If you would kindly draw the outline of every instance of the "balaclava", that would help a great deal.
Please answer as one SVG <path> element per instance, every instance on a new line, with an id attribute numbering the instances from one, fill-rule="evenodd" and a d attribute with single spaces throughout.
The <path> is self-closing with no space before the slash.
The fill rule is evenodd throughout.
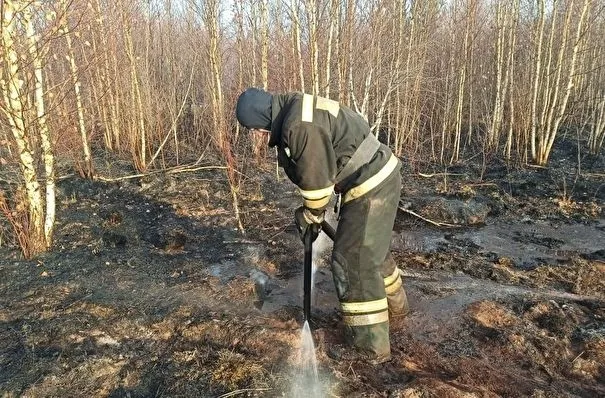
<path id="1" fill-rule="evenodd" d="M 248 88 L 239 96 L 236 107 L 236 116 L 241 125 L 252 130 L 253 128 L 269 130 L 271 129 L 271 117 L 272 95 L 262 89 L 254 88 Z"/>

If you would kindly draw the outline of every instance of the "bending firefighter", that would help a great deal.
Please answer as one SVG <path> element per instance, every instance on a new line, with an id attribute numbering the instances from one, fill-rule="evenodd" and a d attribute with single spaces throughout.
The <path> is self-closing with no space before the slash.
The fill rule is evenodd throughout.
<path id="1" fill-rule="evenodd" d="M 236 113 L 239 122 L 253 132 L 268 135 L 269 147 L 277 146 L 279 164 L 292 182 L 298 186 L 305 203 L 295 211 L 295 220 L 302 238 L 310 226 L 317 231 L 333 193 L 340 194 L 342 199 L 332 257 L 332 274 L 342 310 L 346 341 L 364 358 L 375 364 L 390 360 L 389 316 L 403 315 L 408 312 L 408 305 L 400 274 L 390 254 L 390 241 L 401 190 L 400 162 L 387 146 L 382 144 L 371 134 L 368 123 L 357 113 L 337 102 L 324 98 L 301 93 L 272 94 L 256 88 L 249 88 L 238 97 Z M 335 351 L 331 357 L 343 355 Z"/>

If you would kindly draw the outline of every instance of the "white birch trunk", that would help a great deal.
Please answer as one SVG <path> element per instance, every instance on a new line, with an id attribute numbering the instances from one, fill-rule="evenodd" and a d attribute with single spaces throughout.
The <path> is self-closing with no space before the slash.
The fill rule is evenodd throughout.
<path id="1" fill-rule="evenodd" d="M 584 30 L 584 24 L 591 5 L 592 5 L 592 0 L 584 0 L 581 13 L 576 28 L 571 57 L 567 82 L 563 96 L 563 97 L 558 105 L 551 129 L 550 134 L 546 143 L 541 160 L 543 165 L 547 163 L 558 129 L 566 111 L 567 105 L 573 86 L 578 55 L 580 47 L 582 44 L 582 34 Z M 560 69 L 562 69 L 563 59 L 563 55 L 561 52 L 559 61 Z M 571 11 L 569 11 L 569 17 L 566 22 L 566 26 L 570 24 L 571 16 Z"/>
<path id="2" fill-rule="evenodd" d="M 44 229 L 44 206 L 36 171 L 34 155 L 29 143 L 28 130 L 24 113 L 25 111 L 23 104 L 28 95 L 23 90 L 24 81 L 20 77 L 20 71 L 19 56 L 16 50 L 14 38 L 18 31 L 16 14 L 23 11 L 19 2 L 7 0 L 3 3 L 2 28 L 2 39 L 3 49 L 2 53 L 6 75 L 6 80 L 2 79 L 0 83 L 7 106 L 2 108 L 9 123 L 17 147 L 26 196 L 26 206 L 28 210 L 28 247 L 22 247 L 26 256 L 33 255 L 43 251 L 45 246 Z"/>
<path id="3" fill-rule="evenodd" d="M 30 55 L 34 72 L 35 83 L 34 92 L 34 100 L 36 111 L 38 130 L 40 137 L 45 173 L 45 210 L 44 231 L 45 243 L 47 250 L 52 244 L 56 213 L 56 207 L 55 200 L 56 196 L 55 181 L 54 159 L 49 128 L 47 123 L 44 99 L 44 91 L 42 67 L 42 61 L 39 48 L 39 36 L 36 34 L 32 20 L 31 5 L 24 9 L 23 15 L 23 19 L 26 26 L 26 35 L 28 40 Z"/>
<path id="4" fill-rule="evenodd" d="M 311 74 L 312 93 L 315 95 L 319 95 L 319 68 L 318 63 L 319 56 L 317 18 L 317 7 L 316 0 L 306 0 L 305 5 L 308 24 L 310 54 Z"/>
<path id="5" fill-rule="evenodd" d="M 544 0 L 538 0 L 538 23 L 535 34 L 536 36 L 536 43 L 534 52 L 535 60 L 535 65 L 533 78 L 531 110 L 531 130 L 530 135 L 531 153 L 531 157 L 535 159 L 537 155 L 536 148 L 536 137 L 538 126 L 538 116 L 537 114 L 538 98 L 539 89 L 541 84 L 541 73 L 542 67 L 541 63 L 542 59 L 542 52 L 544 28 L 544 17 L 545 9 Z"/>
<path id="6" fill-rule="evenodd" d="M 135 166 L 143 172 L 147 163 L 146 159 L 147 147 L 147 136 L 145 122 L 145 116 L 143 108 L 142 99 L 134 47 L 132 36 L 132 28 L 131 21 L 128 20 L 123 9 L 123 1 L 120 0 L 119 4 L 120 8 L 123 30 L 125 51 L 129 62 L 130 83 L 131 99 L 132 107 L 135 113 L 134 115 L 136 120 L 135 125 L 139 130 L 130 131 L 131 137 L 131 141 L 133 145 Z M 138 154 L 136 147 L 137 143 L 139 145 Z"/>
<path id="7" fill-rule="evenodd" d="M 337 21 L 339 12 L 339 4 L 337 0 L 332 0 L 330 7 L 330 13 L 329 32 L 327 42 L 327 47 L 325 69 L 325 77 L 324 90 L 323 94 L 326 98 L 330 98 L 331 74 L 331 64 L 333 48 L 334 37 L 334 33 L 337 25 Z"/>
<path id="8" fill-rule="evenodd" d="M 66 42 L 68 51 L 68 59 L 70 70 L 70 75 L 73 85 L 76 104 L 78 127 L 81 137 L 84 162 L 83 173 L 86 178 L 93 178 L 94 172 L 90 147 L 88 140 L 88 135 L 85 122 L 84 112 L 84 108 L 80 91 L 81 84 L 79 76 L 79 70 L 75 60 L 75 54 L 73 49 L 71 33 L 67 19 L 68 13 L 68 2 L 65 0 L 61 0 L 63 15 L 61 26 Z"/>
<path id="9" fill-rule="evenodd" d="M 505 157 L 510 160 L 511 156 L 513 140 L 515 108 L 514 93 L 514 73 L 515 59 L 514 57 L 516 45 L 517 31 L 518 27 L 517 26 L 519 15 L 520 4 L 519 0 L 512 0 L 513 6 L 508 42 L 509 42 L 507 60 L 506 64 L 507 66 L 505 78 L 507 89 L 509 109 L 508 108 L 509 116 L 507 140 L 505 150 Z"/>
<path id="10" fill-rule="evenodd" d="M 269 33 L 268 10 L 268 0 L 262 0 L 261 3 L 261 75 L 262 85 L 264 90 L 268 90 L 268 73 L 269 55 L 268 57 L 269 49 Z"/>
<path id="11" fill-rule="evenodd" d="M 292 15 L 293 29 L 293 38 L 296 58 L 295 62 L 297 62 L 298 66 L 298 70 L 300 89 L 303 92 L 305 92 L 304 64 L 303 62 L 301 44 L 300 22 L 299 13 L 299 2 L 296 0 L 291 0 Z"/>

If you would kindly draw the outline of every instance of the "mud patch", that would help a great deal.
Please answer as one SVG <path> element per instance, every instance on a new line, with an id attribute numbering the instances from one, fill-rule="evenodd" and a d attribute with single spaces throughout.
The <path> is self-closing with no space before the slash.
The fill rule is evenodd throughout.
<path id="1" fill-rule="evenodd" d="M 302 247 L 291 217 L 299 202 L 292 184 L 275 178 L 272 163 L 248 174 L 239 195 L 246 236 L 237 231 L 224 174 L 216 170 L 195 170 L 113 182 L 85 181 L 75 178 L 61 179 L 56 244 L 51 252 L 33 261 L 23 261 L 15 250 L 0 246 L 0 396 L 96 396 L 119 397 L 177 396 L 288 396 L 296 370 L 302 314 Z M 417 207 L 423 198 L 434 198 L 431 216 L 438 217 L 440 203 L 472 203 L 483 217 L 477 225 L 460 228 L 440 228 L 403 212 L 398 215 L 392 249 L 402 270 L 411 308 L 408 317 L 391 319 L 392 361 L 375 367 L 358 360 L 334 361 L 325 354 L 332 344 L 343 344 L 341 317 L 329 266 L 330 246 L 316 272 L 312 324 L 320 377 L 330 396 L 399 397 L 514 397 L 605 396 L 605 324 L 603 246 L 605 228 L 600 211 L 605 193 L 597 176 L 578 178 L 578 187 L 595 195 L 560 197 L 554 171 L 514 170 L 503 164 L 476 165 L 468 164 L 449 169 L 447 184 L 406 169 L 404 198 Z M 564 177 L 572 175 L 568 163 L 557 162 Z M 450 219 L 472 224 L 468 212 Z"/>

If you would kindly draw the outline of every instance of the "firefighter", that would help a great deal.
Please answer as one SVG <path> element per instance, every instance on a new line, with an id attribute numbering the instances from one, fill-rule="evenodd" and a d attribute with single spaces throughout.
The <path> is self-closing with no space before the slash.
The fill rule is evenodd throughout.
<path id="1" fill-rule="evenodd" d="M 355 357 L 360 356 L 373 364 L 390 360 L 389 317 L 405 315 L 409 309 L 399 270 L 390 254 L 390 241 L 401 190 L 400 162 L 386 145 L 380 143 L 372 133 L 366 120 L 357 113 L 333 100 L 302 93 L 271 94 L 258 88 L 249 88 L 239 95 L 236 107 L 236 116 L 241 125 L 258 134 L 266 134 L 269 147 L 277 147 L 278 161 L 291 181 L 298 186 L 304 204 L 295 211 L 295 221 L 302 239 L 309 229 L 317 231 L 333 194 L 339 195 L 339 220 L 332 253 L 331 269 L 342 312 L 345 341 L 356 349 Z M 328 355 L 337 360 L 350 355 L 350 351 L 335 346 L 328 350 Z"/>

